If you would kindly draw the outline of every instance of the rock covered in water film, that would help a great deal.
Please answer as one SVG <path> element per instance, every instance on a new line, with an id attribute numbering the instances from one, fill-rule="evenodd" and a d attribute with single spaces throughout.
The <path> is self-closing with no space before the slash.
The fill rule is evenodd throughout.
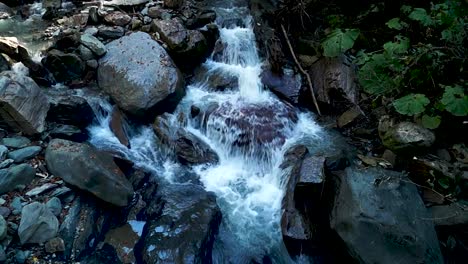
<path id="1" fill-rule="evenodd" d="M 147 110 L 166 99 L 171 99 L 178 102 L 184 91 L 184 81 L 181 74 L 165 50 L 146 33 L 141 32 L 137 32 L 113 41 L 106 45 L 107 51 L 106 55 L 100 59 L 98 71 L 98 82 L 100 87 L 107 93 L 108 93 L 121 109 L 132 114 L 141 115 Z"/>
<path id="2" fill-rule="evenodd" d="M 288 132 L 298 120 L 297 114 L 292 106 L 277 101 L 267 104 L 243 103 L 234 106 L 232 103 L 228 102 L 222 104 L 210 114 L 207 124 L 207 129 L 211 130 L 214 134 L 231 142 L 233 146 L 246 147 L 253 147 L 256 145 L 267 145 L 280 146 L 285 142 Z M 231 138 L 224 138 L 229 134 Z"/>

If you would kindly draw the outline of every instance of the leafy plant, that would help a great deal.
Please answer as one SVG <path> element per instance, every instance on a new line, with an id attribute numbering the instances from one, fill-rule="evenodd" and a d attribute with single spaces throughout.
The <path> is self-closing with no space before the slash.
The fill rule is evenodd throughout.
<path id="1" fill-rule="evenodd" d="M 346 29 L 344 30 L 337 28 L 327 35 L 326 39 L 322 43 L 323 55 L 329 57 L 335 57 L 352 48 L 354 44 L 360 33 L 360 31 L 356 29 Z"/>
<path id="2" fill-rule="evenodd" d="M 421 121 L 423 126 L 429 129 L 435 129 L 440 126 L 441 121 L 441 117 L 439 116 L 435 116 L 423 115 Z"/>
<path id="3" fill-rule="evenodd" d="M 465 95 L 464 91 L 462 87 L 458 85 L 452 87 L 448 86 L 445 87 L 445 91 L 441 100 L 441 102 L 445 107 L 445 109 L 455 116 L 464 116 L 468 115 L 468 95 Z"/>
<path id="4" fill-rule="evenodd" d="M 430 100 L 423 94 L 410 94 L 403 97 L 396 100 L 395 100 L 393 104 L 397 112 L 404 115 L 416 115 L 421 113 L 425 111 L 425 107 L 430 103 Z"/>

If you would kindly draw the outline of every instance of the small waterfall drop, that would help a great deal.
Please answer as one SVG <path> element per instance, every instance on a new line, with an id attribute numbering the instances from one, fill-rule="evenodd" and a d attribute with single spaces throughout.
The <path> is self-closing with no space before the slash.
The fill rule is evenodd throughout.
<path id="1" fill-rule="evenodd" d="M 214 104 L 218 106 L 217 114 L 212 114 L 206 119 L 189 119 L 186 125 L 186 129 L 205 141 L 219 156 L 219 163 L 215 165 L 199 165 L 192 168 L 198 175 L 206 190 L 214 192 L 223 215 L 223 220 L 213 253 L 213 263 L 261 263 L 266 257 L 274 263 L 293 263 L 283 245 L 280 225 L 281 211 L 281 202 L 284 194 L 285 174 L 280 168 L 284 153 L 289 147 L 299 143 L 307 146 L 312 153 L 324 148 L 329 144 L 323 131 L 314 121 L 310 113 L 300 113 L 289 105 L 284 103 L 262 87 L 260 77 L 262 62 L 257 52 L 251 17 L 247 8 L 219 2 L 220 7 L 214 8 L 218 15 L 216 23 L 220 26 L 220 43 L 223 47 L 222 52 L 216 52 L 201 66 L 207 69 L 199 82 L 188 85 L 186 95 L 179 104 L 174 115 L 189 115 L 192 104 L 202 109 Z M 98 114 L 97 122 L 89 128 L 92 144 L 101 149 L 110 149 L 133 161 L 135 165 L 165 178 L 170 182 L 181 166 L 170 151 L 156 144 L 155 137 L 151 127 L 128 127 L 131 149 L 120 144 L 111 131 L 109 124 L 112 105 L 95 99 L 93 104 Z M 219 75 L 237 78 L 237 89 L 225 91 L 217 91 L 210 87 L 209 79 L 210 75 Z"/>

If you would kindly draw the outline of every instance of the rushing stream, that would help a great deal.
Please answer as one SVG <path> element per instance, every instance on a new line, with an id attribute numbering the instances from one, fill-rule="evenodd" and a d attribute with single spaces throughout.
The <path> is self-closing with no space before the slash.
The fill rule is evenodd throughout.
<path id="1" fill-rule="evenodd" d="M 294 109 L 283 103 L 268 91 L 263 89 L 260 79 L 262 63 L 257 52 L 255 38 L 252 27 L 252 21 L 247 8 L 224 6 L 215 9 L 218 15 L 217 23 L 220 27 L 220 39 L 224 46 L 222 53 L 214 54 L 202 66 L 208 69 L 199 80 L 207 79 L 212 75 L 222 75 L 238 79 L 238 89 L 222 92 L 214 91 L 207 81 L 192 84 L 187 87 L 187 93 L 176 110 L 175 117 L 182 113 L 189 114 L 192 104 L 203 108 L 215 103 L 225 110 L 218 115 L 211 115 L 206 122 L 206 126 L 201 125 L 199 120 L 189 120 L 186 125 L 187 130 L 198 136 L 211 146 L 220 158 L 220 164 L 196 166 L 193 169 L 199 176 L 206 189 L 215 193 L 223 215 L 223 220 L 213 254 L 213 263 L 249 263 L 253 260 L 260 262 L 266 258 L 275 263 L 285 263 L 292 262 L 283 245 L 280 226 L 281 206 L 285 181 L 280 167 L 285 149 L 298 142 L 307 146 L 312 153 L 328 145 L 320 128 L 308 113 L 297 113 L 296 121 L 283 114 Z M 91 143 L 100 148 L 117 150 L 143 168 L 164 176 L 167 180 L 172 181 L 180 166 L 168 152 L 155 145 L 155 136 L 150 127 L 129 128 L 131 149 L 125 148 L 113 135 L 109 127 L 111 105 L 101 103 L 102 111 L 98 124 L 90 128 L 91 136 Z M 255 133 L 272 133 L 284 136 L 284 140 L 276 139 L 257 142 Z M 248 144 L 240 147 L 235 143 L 246 129 L 248 134 Z M 227 119 L 242 120 L 248 124 L 244 131 L 241 127 L 231 126 Z M 233 16 L 237 22 L 232 24 L 222 18 L 226 17 L 231 21 Z M 260 131 L 264 129 L 275 131 Z"/>

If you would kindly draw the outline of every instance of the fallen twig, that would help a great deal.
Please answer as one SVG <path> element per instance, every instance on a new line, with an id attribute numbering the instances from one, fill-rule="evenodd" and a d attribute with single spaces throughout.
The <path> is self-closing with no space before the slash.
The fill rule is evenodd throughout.
<path id="1" fill-rule="evenodd" d="M 318 115 L 321 115 L 321 111 L 320 110 L 316 99 L 315 94 L 311 80 L 310 75 L 304 70 L 299 62 L 296 57 L 292 46 L 287 35 L 287 33 L 283 25 L 281 25 L 282 33 L 283 31 L 284 36 L 289 48 L 291 54 L 295 62 L 301 73 L 305 75 L 307 79 L 310 90 L 312 96 L 313 102 L 317 111 Z"/>

